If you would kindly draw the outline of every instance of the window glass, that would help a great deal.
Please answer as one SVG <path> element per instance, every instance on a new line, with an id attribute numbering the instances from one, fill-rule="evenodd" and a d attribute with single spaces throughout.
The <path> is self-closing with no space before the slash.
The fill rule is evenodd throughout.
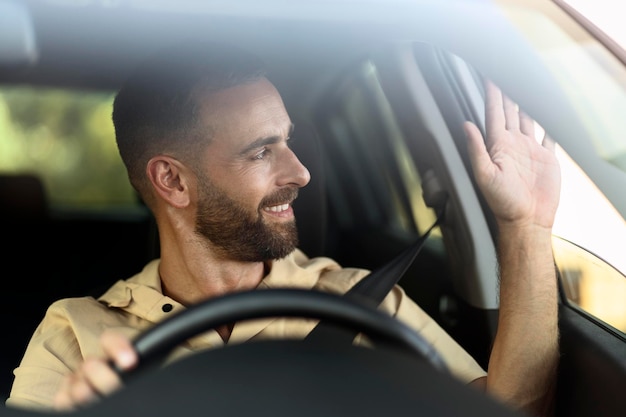
<path id="1" fill-rule="evenodd" d="M 578 245 L 595 254 L 622 273 L 626 273 L 626 258 L 623 253 L 626 246 L 626 222 L 611 203 L 589 178 L 561 147 L 557 146 L 557 156 L 561 169 L 562 182 L 560 200 L 553 230 L 554 235 Z"/>
<path id="2" fill-rule="evenodd" d="M 514 23 L 523 30 L 529 41 L 535 46 L 543 61 L 556 77 L 585 125 L 599 156 L 626 172 L 626 111 L 626 69 L 623 64 L 592 36 L 577 25 L 570 24 L 570 17 L 560 12 L 554 3 L 545 1 L 529 0 L 531 7 L 525 8 L 509 7 L 505 9 Z M 509 0 L 498 0 L 506 5 Z"/>
<path id="3" fill-rule="evenodd" d="M 602 321 L 615 329 L 626 333 L 626 258 L 624 254 L 626 247 L 626 222 L 620 213 L 575 161 L 566 152 L 562 147 L 556 144 L 556 155 L 560 165 L 562 178 L 560 200 L 553 229 L 553 250 L 557 267 L 559 271 L 564 295 L 568 303 L 578 309 Z M 475 114 L 474 120 L 484 128 L 484 92 L 482 91 L 480 77 L 476 78 L 463 73 L 462 68 L 472 69 L 461 59 L 457 58 L 449 62 L 454 63 L 456 82 L 462 86 L 461 97 L 473 111 L 469 114 Z M 541 141 L 545 135 L 544 129 L 536 123 L 536 137 Z M 611 121 L 610 125 L 617 128 L 625 118 Z M 619 139 L 614 137 L 616 143 L 626 145 L 625 136 Z M 481 91 L 477 95 L 476 88 Z M 578 98 L 578 102 L 582 102 L 582 98 Z M 607 150 L 606 146 L 600 148 Z M 601 123 L 599 119 L 595 123 Z"/>
<path id="4" fill-rule="evenodd" d="M 99 209 L 117 207 L 138 206 L 138 201 L 128 179 L 116 146 L 111 118 L 113 93 L 26 87 L 6 87 L 0 89 L 0 173 L 35 173 L 42 179 L 50 206 L 57 209 Z"/>
<path id="5" fill-rule="evenodd" d="M 626 278 L 626 258 L 623 253 L 626 246 L 626 222 L 609 201 L 573 160 L 566 153 L 563 149 L 557 146 L 557 152 L 562 174 L 562 181 L 560 201 L 553 229 L 553 250 L 567 300 L 571 303 L 617 329 L 626 333 Z"/>
<path id="6" fill-rule="evenodd" d="M 614 206 L 580 168 L 561 148 L 556 148 L 562 172 L 561 200 L 554 226 L 554 252 L 566 299 L 570 304 L 622 332 L 626 332 L 626 277 L 626 258 L 623 253 L 626 246 L 626 223 Z M 528 40 L 535 46 L 543 61 L 555 76 L 580 117 L 599 157 L 626 172 L 626 68 L 615 56 L 589 33 L 576 24 L 571 24 L 571 17 L 564 13 L 552 2 L 529 0 L 527 8 L 508 7 L 509 16 L 525 34 Z M 498 0 L 506 4 L 508 0 Z M 615 181 L 623 181 L 616 176 Z"/>
<path id="7" fill-rule="evenodd" d="M 624 275 L 600 258 L 571 242 L 554 235 L 553 240 L 553 249 L 562 284 L 564 294 L 569 304 L 574 306 L 591 315 L 623 333 L 626 334 L 626 285 L 626 280 Z"/>

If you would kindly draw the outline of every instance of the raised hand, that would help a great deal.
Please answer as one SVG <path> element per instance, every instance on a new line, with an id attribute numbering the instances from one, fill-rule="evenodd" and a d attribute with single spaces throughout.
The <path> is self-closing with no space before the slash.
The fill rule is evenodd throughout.
<path id="1" fill-rule="evenodd" d="M 523 112 L 491 82 L 486 82 L 486 121 L 487 137 L 485 141 L 480 131 L 472 122 L 466 122 L 464 127 L 468 140 L 468 148 L 475 178 L 486 200 L 500 224 L 507 223 L 514 223 L 518 226 L 535 225 L 547 228 L 552 227 L 559 200 L 560 180 L 560 172 L 559 165 L 554 153 L 555 144 L 547 135 L 540 146 L 535 137 L 535 122 Z"/>

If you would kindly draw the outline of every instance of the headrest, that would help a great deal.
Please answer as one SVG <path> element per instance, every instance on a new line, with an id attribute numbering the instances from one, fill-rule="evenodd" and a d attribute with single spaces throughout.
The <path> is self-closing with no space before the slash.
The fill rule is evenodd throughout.
<path id="1" fill-rule="evenodd" d="M 15 219 L 42 220 L 46 218 L 48 214 L 47 198 L 43 184 L 38 176 L 31 174 L 0 174 L 0 214 L 4 221 Z"/>

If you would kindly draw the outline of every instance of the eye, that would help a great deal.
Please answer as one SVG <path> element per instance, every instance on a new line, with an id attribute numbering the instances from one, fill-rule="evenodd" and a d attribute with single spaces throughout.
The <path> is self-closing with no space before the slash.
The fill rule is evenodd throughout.
<path id="1" fill-rule="evenodd" d="M 270 151 L 268 148 L 263 148 L 253 156 L 253 159 L 256 160 L 263 160 L 267 156 Z"/>

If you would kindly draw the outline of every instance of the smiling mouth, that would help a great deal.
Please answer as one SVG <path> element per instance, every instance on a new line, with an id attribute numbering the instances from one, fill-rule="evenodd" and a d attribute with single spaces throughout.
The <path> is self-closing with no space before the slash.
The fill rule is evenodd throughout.
<path id="1" fill-rule="evenodd" d="M 286 211 L 289 209 L 290 205 L 289 203 L 284 203 L 286 204 L 282 204 L 273 206 L 268 206 L 263 208 L 264 211 L 274 213 L 278 213 Z"/>

